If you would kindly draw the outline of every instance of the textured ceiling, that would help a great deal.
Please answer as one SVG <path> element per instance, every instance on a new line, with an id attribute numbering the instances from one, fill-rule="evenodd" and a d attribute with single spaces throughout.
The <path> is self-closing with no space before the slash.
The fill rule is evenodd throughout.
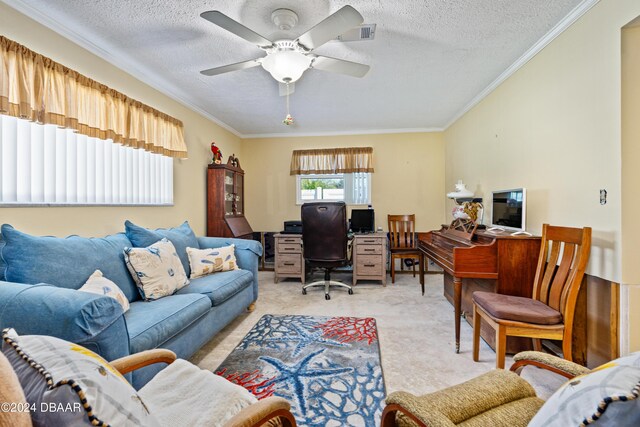
<path id="1" fill-rule="evenodd" d="M 214 118 L 240 135 L 335 133 L 384 130 L 429 129 L 446 127 L 479 94 L 580 4 L 581 0 L 408 0 L 401 1 L 263 0 L 18 0 L 19 8 L 37 10 L 53 22 L 84 39 L 85 43 L 110 54 L 116 65 L 134 64 L 128 71 L 140 78 L 144 76 L 154 86 Z M 270 39 L 281 37 L 294 39 L 345 4 L 350 4 L 362 14 L 366 23 L 378 24 L 374 41 L 330 42 L 313 51 L 319 54 L 369 64 L 371 71 L 362 79 L 309 69 L 298 82 L 291 98 L 291 113 L 297 121 L 293 126 L 284 126 L 285 99 L 279 96 L 277 82 L 261 67 L 210 77 L 201 76 L 200 70 L 264 56 L 264 51 L 199 17 L 201 12 L 217 9 Z M 299 16 L 298 25 L 290 32 L 279 32 L 270 19 L 271 11 L 284 7 L 294 10 Z"/>

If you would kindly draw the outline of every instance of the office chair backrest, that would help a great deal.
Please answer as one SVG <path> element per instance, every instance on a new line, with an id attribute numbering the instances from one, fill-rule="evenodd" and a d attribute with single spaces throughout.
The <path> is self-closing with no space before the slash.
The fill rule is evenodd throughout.
<path id="1" fill-rule="evenodd" d="M 301 215 L 303 235 L 303 254 L 304 258 L 310 261 L 342 261 L 347 259 L 347 230 L 346 207 L 345 202 L 317 202 L 303 204 L 301 210 Z"/>

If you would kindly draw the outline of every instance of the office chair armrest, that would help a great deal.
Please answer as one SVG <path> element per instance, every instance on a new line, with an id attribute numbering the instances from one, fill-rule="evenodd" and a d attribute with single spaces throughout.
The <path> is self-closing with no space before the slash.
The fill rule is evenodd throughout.
<path id="1" fill-rule="evenodd" d="M 519 374 L 523 367 L 530 365 L 550 371 L 570 379 L 576 376 L 589 373 L 590 369 L 562 358 L 546 353 L 534 351 L 526 351 L 516 354 L 513 358 L 515 363 L 511 366 L 510 370 Z"/>
<path id="2" fill-rule="evenodd" d="M 119 371 L 122 375 L 155 363 L 165 363 L 170 364 L 178 358 L 173 351 L 166 349 L 160 349 L 158 348 L 129 355 L 109 362 L 112 367 Z"/>

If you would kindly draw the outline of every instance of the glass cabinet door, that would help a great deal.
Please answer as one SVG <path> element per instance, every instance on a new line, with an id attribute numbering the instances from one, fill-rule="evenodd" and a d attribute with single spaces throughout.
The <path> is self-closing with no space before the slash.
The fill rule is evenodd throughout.
<path id="1" fill-rule="evenodd" d="M 244 215 L 244 202 L 243 197 L 244 191 L 243 174 L 236 174 L 235 203 L 236 201 L 235 208 L 235 214 L 240 215 Z"/>
<path id="2" fill-rule="evenodd" d="M 234 192 L 234 173 L 230 171 L 225 171 L 224 184 L 224 195 L 225 203 L 224 201 L 225 209 L 225 216 L 233 216 L 234 214 L 235 195 Z"/>

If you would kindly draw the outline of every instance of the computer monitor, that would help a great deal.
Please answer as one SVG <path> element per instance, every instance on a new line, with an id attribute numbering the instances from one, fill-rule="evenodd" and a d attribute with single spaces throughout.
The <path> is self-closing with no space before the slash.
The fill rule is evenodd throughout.
<path id="1" fill-rule="evenodd" d="M 369 232 L 374 232 L 375 228 L 375 218 L 373 209 L 353 209 L 351 212 L 350 229 L 354 232 L 364 233 Z"/>

